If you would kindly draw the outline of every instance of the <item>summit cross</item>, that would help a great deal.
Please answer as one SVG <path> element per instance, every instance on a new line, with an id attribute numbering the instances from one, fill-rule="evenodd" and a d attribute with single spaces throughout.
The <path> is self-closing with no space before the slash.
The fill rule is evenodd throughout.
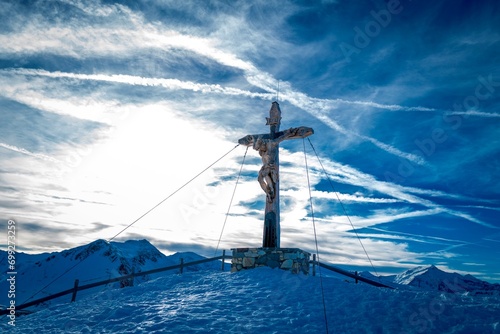
<path id="1" fill-rule="evenodd" d="M 238 143 L 247 147 L 252 145 L 254 149 L 258 151 L 263 163 L 258 175 L 258 181 L 261 187 L 266 194 L 266 199 L 263 234 L 263 248 L 280 248 L 280 218 L 279 195 L 279 143 L 285 140 L 304 138 L 314 134 L 314 129 L 307 127 L 303 127 L 291 128 L 284 131 L 279 131 L 281 120 L 281 111 L 278 102 L 274 101 L 270 110 L 270 118 L 266 117 L 267 123 L 270 127 L 270 133 L 266 134 L 248 135 L 238 140 Z"/>

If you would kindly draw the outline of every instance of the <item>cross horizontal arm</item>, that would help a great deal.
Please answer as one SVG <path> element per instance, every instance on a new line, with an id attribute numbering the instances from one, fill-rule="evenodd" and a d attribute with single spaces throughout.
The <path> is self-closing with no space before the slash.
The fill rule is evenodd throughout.
<path id="1" fill-rule="evenodd" d="M 276 142 L 278 143 L 285 140 L 294 139 L 305 138 L 315 133 L 314 132 L 313 128 L 301 126 L 296 128 L 291 128 L 284 131 L 277 132 L 274 139 L 271 139 L 270 134 L 264 134 L 248 135 L 244 137 L 239 139 L 238 142 L 241 145 L 249 146 L 253 145 L 257 138 L 272 140 Z"/>

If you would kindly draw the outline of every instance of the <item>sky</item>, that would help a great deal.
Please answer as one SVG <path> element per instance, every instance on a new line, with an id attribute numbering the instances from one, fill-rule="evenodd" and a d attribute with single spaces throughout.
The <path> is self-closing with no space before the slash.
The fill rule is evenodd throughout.
<path id="1" fill-rule="evenodd" d="M 265 119 L 273 101 L 278 100 L 283 115 L 281 128 L 311 126 L 315 132 L 309 139 L 284 141 L 280 146 L 281 245 L 315 252 L 317 239 L 320 259 L 353 270 L 369 270 L 378 274 L 397 273 L 414 266 L 432 264 L 446 270 L 472 274 L 484 280 L 500 283 L 500 138 L 499 134 L 500 114 L 500 4 L 496 1 L 254 1 L 0 1 L 0 220 L 6 235 L 8 219 L 16 222 L 16 250 L 31 253 L 59 251 L 101 239 L 110 240 L 147 239 L 163 252 L 192 251 L 211 257 L 217 249 L 261 246 L 265 196 L 256 179 L 262 163 L 257 151 L 236 144 L 244 135 L 269 132 Z M 171 194 L 217 160 L 216 164 L 169 198 Z M 6 250 L 6 236 L 0 244 Z M 137 219 L 161 202 L 143 218 Z"/>

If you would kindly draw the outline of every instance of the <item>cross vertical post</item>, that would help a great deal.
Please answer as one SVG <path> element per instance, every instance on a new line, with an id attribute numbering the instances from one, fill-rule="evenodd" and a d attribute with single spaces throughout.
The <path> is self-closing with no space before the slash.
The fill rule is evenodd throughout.
<path id="1" fill-rule="evenodd" d="M 261 187 L 266 194 L 266 201 L 264 218 L 263 239 L 263 248 L 280 248 L 280 223 L 279 190 L 279 143 L 284 140 L 302 138 L 312 135 L 314 132 L 312 128 L 306 127 L 291 128 L 284 131 L 279 130 L 281 119 L 281 111 L 278 102 L 274 101 L 272 104 L 266 124 L 270 126 L 270 130 L 269 134 L 248 135 L 238 140 L 239 144 L 247 146 L 251 146 L 258 151 L 262 159 L 263 165 L 258 174 L 258 180 Z"/>
<path id="2" fill-rule="evenodd" d="M 271 176 L 271 183 L 274 183 L 271 190 L 272 196 L 267 196 L 264 219 L 263 234 L 263 247 L 268 248 L 280 248 L 280 220 L 279 185 L 279 140 L 272 151 L 268 152 L 271 156 L 268 163 Z M 270 140 L 272 141 L 277 139 L 281 120 L 281 111 L 278 103 L 273 101 L 270 111 L 269 110 L 270 117 L 266 119 L 266 125 L 270 125 Z M 267 167 L 264 165 L 261 170 Z M 267 187 L 271 187 L 270 183 Z"/>

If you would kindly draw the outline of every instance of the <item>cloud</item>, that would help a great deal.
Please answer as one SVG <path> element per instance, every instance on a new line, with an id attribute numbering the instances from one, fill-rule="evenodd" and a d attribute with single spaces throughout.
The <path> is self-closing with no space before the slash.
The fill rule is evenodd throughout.
<path id="1" fill-rule="evenodd" d="M 100 1 L 92 0 L 88 0 L 83 2 L 76 0 L 60 0 L 61 3 L 65 3 L 75 7 L 79 9 L 88 15 L 93 16 L 102 17 L 106 17 L 111 15 L 117 12 L 121 8 L 125 8 L 118 5 L 108 5 L 104 6 Z"/>
<path id="2" fill-rule="evenodd" d="M 0 52 L 15 53 L 51 52 L 60 55 L 67 55 L 78 58 L 87 57 L 91 55 L 113 55 L 123 56 L 138 48 L 151 49 L 179 48 L 190 51 L 213 60 L 222 65 L 242 70 L 245 74 L 246 80 L 253 85 L 274 94 L 276 79 L 269 74 L 260 70 L 250 62 L 241 59 L 232 53 L 217 48 L 217 41 L 206 38 L 201 38 L 163 29 L 159 26 L 144 22 L 144 17 L 136 14 L 124 7 L 119 6 L 117 10 L 125 14 L 132 26 L 128 29 L 116 29 L 101 28 L 90 26 L 79 27 L 78 25 L 67 27 L 53 27 L 48 30 L 40 30 L 36 22 L 32 24 L 23 31 L 14 33 L 4 37 L 9 39 L 10 43 L 2 43 L 0 38 L 0 45 L 10 45 Z M 330 104 L 346 103 L 361 104 L 392 110 L 433 110 L 425 107 L 408 107 L 393 105 L 386 105 L 370 101 L 325 100 L 315 99 L 292 89 L 289 83 L 284 82 L 281 95 L 283 99 L 306 111 L 333 129 L 343 134 L 352 135 L 362 140 L 367 141 L 390 154 L 406 159 L 420 165 L 425 165 L 425 161 L 420 156 L 410 153 L 406 153 L 395 147 L 368 136 L 359 134 L 352 130 L 347 130 L 322 112 Z M 191 82 L 180 82 L 175 79 L 143 79 L 142 84 L 158 84 L 170 87 L 195 89 L 203 91 L 203 89 L 214 90 L 234 95 L 249 94 L 238 89 L 222 88 L 216 85 L 198 84 Z M 131 77 L 124 75 L 115 75 L 112 79 L 123 83 L 130 82 Z M 95 75 L 89 75 L 88 79 L 103 80 L 103 76 Z M 28 38 L 36 42 L 32 43 L 25 42 Z M 269 98 L 269 94 L 262 94 L 265 98 Z M 136 84 L 140 84 L 139 80 L 135 80 Z M 104 39 L 108 43 L 101 43 Z"/>
<path id="3" fill-rule="evenodd" d="M 4 77 L 0 76 L 0 81 L 6 87 L 1 93 L 5 98 L 16 102 L 26 107 L 26 109 L 30 108 L 35 112 L 40 110 L 64 116 L 68 116 L 100 123 L 101 127 L 115 123 L 117 118 L 123 118 L 123 113 L 122 102 L 103 97 L 100 92 L 85 94 L 82 92 L 76 92 L 79 87 L 72 87 L 69 82 L 66 87 L 54 82 L 38 78 L 26 82 L 19 80 L 19 76 L 4 70 L 0 70 L 0 74 L 6 74 Z M 34 115 L 34 117 L 40 117 L 40 115 Z M 12 107 L 9 109 L 16 109 Z"/>
<path id="4" fill-rule="evenodd" d="M 269 93 L 257 93 L 229 87 L 223 87 L 219 85 L 201 84 L 173 79 L 148 78 L 126 75 L 106 75 L 98 74 L 92 75 L 72 73 L 57 72 L 51 72 L 43 70 L 19 69 L 9 69 L 0 71 L 21 75 L 44 76 L 54 78 L 69 78 L 81 80 L 87 80 L 111 82 L 133 85 L 152 86 L 160 86 L 169 89 L 184 89 L 196 92 L 243 96 L 247 97 L 269 99 L 273 95 Z M 360 139 L 368 141 L 387 152 L 421 165 L 425 164 L 424 159 L 420 156 L 403 152 L 392 146 L 383 143 L 373 138 L 366 136 L 357 134 L 347 130 L 327 116 L 318 112 L 315 108 L 313 100 L 298 92 L 283 93 L 285 99 L 308 112 L 333 129 L 341 133 L 348 135 L 354 135 Z M 57 108 L 57 103 L 52 102 L 48 99 L 44 103 L 50 107 L 60 109 L 65 108 Z M 22 96 L 20 100 L 26 100 Z M 390 106 L 392 109 L 396 106 Z"/>
<path id="5" fill-rule="evenodd" d="M 481 263 L 473 263 L 468 262 L 464 263 L 464 265 L 473 266 L 485 266 L 485 264 Z"/>
<path id="6" fill-rule="evenodd" d="M 350 217 L 355 224 L 356 228 L 372 226 L 395 221 L 403 219 L 426 216 L 439 214 L 443 211 L 440 209 L 430 209 L 428 210 L 422 210 L 418 211 L 414 210 L 407 212 L 398 212 L 395 210 L 381 210 L 375 215 L 368 217 Z"/>
<path id="7" fill-rule="evenodd" d="M 342 165 L 327 159 L 322 159 L 323 166 L 320 166 L 318 163 L 311 163 L 311 166 L 317 170 L 314 173 L 321 177 L 323 167 L 332 181 L 355 185 L 382 193 L 406 202 L 421 205 L 429 208 L 435 212 L 443 212 L 460 217 L 477 224 L 490 228 L 499 228 L 495 226 L 484 222 L 467 214 L 447 208 L 446 206 L 440 205 L 430 200 L 412 194 L 425 195 L 435 197 L 437 196 L 447 198 L 455 198 L 458 196 L 438 191 L 425 189 L 421 189 L 413 187 L 407 187 L 375 179 L 372 175 L 363 173 L 350 166 Z"/>

